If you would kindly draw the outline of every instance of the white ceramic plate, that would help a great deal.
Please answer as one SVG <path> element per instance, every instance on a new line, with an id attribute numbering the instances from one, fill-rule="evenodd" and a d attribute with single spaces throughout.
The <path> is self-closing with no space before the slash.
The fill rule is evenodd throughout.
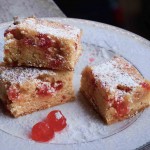
<path id="1" fill-rule="evenodd" d="M 75 71 L 74 84 L 76 95 L 76 101 L 59 106 L 54 107 L 46 110 L 41 111 L 22 117 L 15 119 L 9 117 L 4 115 L 0 111 L 0 129 L 8 134 L 2 133 L 1 135 L 5 137 L 5 141 L 17 149 L 21 146 L 26 145 L 23 149 L 27 149 L 28 145 L 32 149 L 46 149 L 53 148 L 62 149 L 66 148 L 71 149 L 96 149 L 100 148 L 105 149 L 131 149 L 136 148 L 140 146 L 150 140 L 150 135 L 146 132 L 149 128 L 150 122 L 149 118 L 150 114 L 150 109 L 148 109 L 142 113 L 132 118 L 119 123 L 108 126 L 104 124 L 93 110 L 86 102 L 83 98 L 78 92 L 80 85 L 81 70 L 88 64 L 92 63 L 91 64 L 103 61 L 106 59 L 109 59 L 114 55 L 118 54 L 124 57 L 134 64 L 144 77 L 150 80 L 150 46 L 150 42 L 136 35 L 112 26 L 94 22 L 76 19 L 49 18 L 49 20 L 57 21 L 77 26 L 83 30 L 83 36 L 82 40 L 83 48 L 83 53 L 76 67 Z M 68 122 L 67 128 L 63 131 L 55 136 L 54 140 L 48 143 L 36 143 L 28 138 L 28 135 L 30 131 L 32 126 L 38 121 L 44 118 L 50 111 L 56 109 L 61 110 L 66 117 Z M 0 57 L 2 60 L 3 54 L 3 33 L 10 23 L 0 24 Z M 8 145 L 4 143 L 4 148 L 8 150 Z"/>

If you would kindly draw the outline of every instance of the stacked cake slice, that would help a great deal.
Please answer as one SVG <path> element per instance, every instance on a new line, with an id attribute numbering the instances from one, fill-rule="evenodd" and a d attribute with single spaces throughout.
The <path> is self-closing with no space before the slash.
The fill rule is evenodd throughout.
<path id="1" fill-rule="evenodd" d="M 81 45 L 80 41 L 81 35 L 81 30 L 75 27 L 45 20 L 35 18 L 31 17 L 16 22 L 7 29 L 4 34 L 5 38 L 4 55 L 4 60 L 5 64 L 0 66 L 0 85 L 2 89 L 0 93 L 0 98 L 6 107 L 14 117 L 16 117 L 56 105 L 64 103 L 68 101 L 73 100 L 74 96 L 74 92 L 72 83 L 73 79 L 73 70 L 81 52 Z"/>
<path id="2" fill-rule="evenodd" d="M 76 63 L 81 52 L 80 37 L 81 39 L 81 30 L 75 27 L 54 22 L 47 21 L 34 18 L 27 18 L 10 26 L 5 32 L 4 34 L 6 41 L 4 49 L 5 55 L 4 59 L 7 64 L 13 66 L 27 66 L 40 67 L 52 69 L 63 70 L 74 70 L 75 63 Z"/>

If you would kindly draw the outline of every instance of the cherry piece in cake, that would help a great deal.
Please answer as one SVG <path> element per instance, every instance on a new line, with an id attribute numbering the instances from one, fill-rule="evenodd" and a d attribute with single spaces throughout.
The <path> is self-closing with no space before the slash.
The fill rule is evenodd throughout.
<path id="1" fill-rule="evenodd" d="M 32 127 L 31 138 L 36 141 L 41 142 L 46 142 L 50 140 L 54 137 L 54 130 L 45 122 L 39 122 Z"/>
<path id="2" fill-rule="evenodd" d="M 7 93 L 9 100 L 13 101 L 18 99 L 19 93 L 19 88 L 18 88 L 15 86 L 10 86 L 8 90 L 7 89 Z"/>
<path id="3" fill-rule="evenodd" d="M 45 34 L 40 34 L 36 37 L 38 37 L 38 41 L 37 45 L 40 47 L 44 48 L 48 48 L 52 46 L 52 40 Z"/>
<path id="4" fill-rule="evenodd" d="M 37 94 L 43 96 L 51 96 L 56 92 L 62 89 L 63 88 L 63 84 L 62 81 L 57 81 L 52 83 L 48 82 L 40 82 L 37 86 Z"/>
<path id="5" fill-rule="evenodd" d="M 63 84 L 62 81 L 58 80 L 60 81 L 55 81 L 57 82 L 53 83 L 53 85 L 52 85 L 55 90 L 57 91 L 63 88 Z"/>

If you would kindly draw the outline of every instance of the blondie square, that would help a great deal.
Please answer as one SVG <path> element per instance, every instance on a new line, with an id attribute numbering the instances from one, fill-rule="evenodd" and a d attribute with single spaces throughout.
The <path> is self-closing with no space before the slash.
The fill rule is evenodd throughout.
<path id="1" fill-rule="evenodd" d="M 27 114 L 56 105 L 65 103 L 74 99 L 74 91 L 72 83 L 73 76 L 73 72 L 71 71 L 53 71 L 34 68 L 13 67 L 0 66 L 0 88 L 1 86 L 0 98 L 2 101 L 7 110 L 9 110 L 11 114 L 15 117 L 16 117 Z"/>
<path id="2" fill-rule="evenodd" d="M 118 56 L 115 56 L 114 58 L 101 64 L 93 66 L 88 66 L 84 69 L 82 73 L 81 86 L 81 92 L 90 103 L 91 103 L 107 124 L 111 124 L 125 119 L 131 117 L 144 109 L 149 106 L 150 100 L 150 82 L 144 79 L 143 77 L 135 67 L 130 63 L 122 57 Z"/>
<path id="3" fill-rule="evenodd" d="M 38 67 L 61 70 L 74 70 L 74 67 L 81 53 L 81 30 L 76 27 L 56 22 L 49 21 L 44 19 L 40 19 L 32 17 L 30 17 L 19 21 L 15 22 L 5 31 L 4 35 L 5 39 L 4 54 L 4 61 L 5 61 L 7 65 L 14 66 L 28 66 Z"/>

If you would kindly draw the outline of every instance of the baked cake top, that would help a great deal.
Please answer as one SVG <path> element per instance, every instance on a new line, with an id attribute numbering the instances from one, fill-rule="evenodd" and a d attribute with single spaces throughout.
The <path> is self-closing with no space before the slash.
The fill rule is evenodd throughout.
<path id="1" fill-rule="evenodd" d="M 26 81 L 36 79 L 38 77 L 46 74 L 47 75 L 54 75 L 52 76 L 56 75 L 56 73 L 52 71 L 44 70 L 33 68 L 16 67 L 10 68 L 12 67 L 8 68 L 10 67 L 0 67 L 0 80 L 8 81 L 9 82 L 14 83 L 18 83 L 20 84 Z"/>
<path id="2" fill-rule="evenodd" d="M 79 28 L 73 26 L 62 24 L 57 22 L 49 21 L 44 19 L 40 19 L 33 17 L 29 17 L 22 20 L 20 20 L 16 23 L 18 24 L 14 24 L 9 27 L 10 30 L 13 29 L 17 28 L 25 30 L 28 29 L 30 29 L 42 34 L 47 34 L 55 36 L 60 38 L 64 38 L 68 39 L 77 40 L 79 35 L 80 35 L 81 31 Z"/>
<path id="3" fill-rule="evenodd" d="M 115 93 L 115 96 L 118 97 L 123 95 L 131 89 L 132 89 L 132 92 L 137 86 L 141 86 L 141 82 L 142 84 L 144 82 L 144 78 L 142 76 L 138 71 L 136 68 L 123 58 L 118 56 L 115 56 L 114 58 L 106 62 L 92 67 L 92 72 L 95 78 L 96 82 L 100 82 L 102 86 L 103 87 L 108 91 L 112 92 L 110 93 Z M 119 90 L 123 88 L 127 89 L 125 90 Z"/>

